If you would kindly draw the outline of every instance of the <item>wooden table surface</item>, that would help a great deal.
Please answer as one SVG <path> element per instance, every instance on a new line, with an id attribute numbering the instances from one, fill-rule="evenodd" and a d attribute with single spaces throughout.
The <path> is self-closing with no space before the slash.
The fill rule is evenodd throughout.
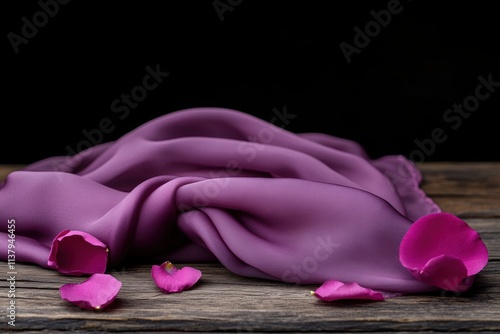
<path id="1" fill-rule="evenodd" d="M 439 332 L 443 331 L 500 332 L 500 163 L 432 163 L 418 165 L 424 175 L 423 190 L 444 209 L 462 218 L 480 233 L 489 250 L 490 257 L 488 265 L 477 277 L 470 291 L 460 294 L 446 292 L 418 295 L 409 295 L 378 302 L 345 301 L 329 303 L 320 301 L 308 294 L 317 285 L 295 285 L 236 276 L 219 265 L 211 264 L 175 264 L 179 267 L 191 265 L 204 272 L 201 281 L 194 287 L 181 293 L 166 295 L 159 292 L 150 277 L 150 265 L 128 267 L 109 272 L 123 283 L 122 289 L 113 304 L 101 311 L 82 310 L 60 298 L 59 288 L 62 284 L 82 281 L 82 278 L 63 276 L 54 271 L 27 264 L 17 264 L 16 299 L 16 327 L 7 326 L 7 317 L 2 315 L 2 330 L 31 332 L 42 331 L 52 332 L 70 330 L 81 332 L 98 331 L 131 332 L 137 331 L 146 332 L 181 331 L 198 332 L 351 332 Z M 0 304 L 4 314 L 8 304 L 6 279 L 0 279 Z M 0 166 L 0 180 L 10 171 L 21 166 Z M 4 261 L 4 277 L 8 270 Z"/>

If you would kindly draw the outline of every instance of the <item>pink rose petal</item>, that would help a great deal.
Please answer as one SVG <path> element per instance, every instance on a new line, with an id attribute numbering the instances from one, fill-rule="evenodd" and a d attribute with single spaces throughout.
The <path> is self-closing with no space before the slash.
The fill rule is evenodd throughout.
<path id="1" fill-rule="evenodd" d="M 81 283 L 71 283 L 63 285 L 60 289 L 61 298 L 70 302 L 84 309 L 101 310 L 113 302 L 121 288 L 122 284 L 119 280 L 108 274 L 101 274 L 97 273 L 92 275 L 85 281 Z"/>
<path id="2" fill-rule="evenodd" d="M 108 249 L 106 245 L 93 236 L 85 232 L 77 231 L 64 230 L 54 238 L 50 252 L 48 262 L 49 266 L 64 274 L 77 276 L 86 274 L 101 273 L 105 273 L 108 256 Z"/>
<path id="3" fill-rule="evenodd" d="M 400 262 L 412 273 L 414 277 L 430 285 L 452 291 L 464 291 L 469 288 L 472 281 L 471 276 L 476 274 L 484 268 L 488 261 L 488 250 L 477 232 L 470 227 L 467 223 L 452 214 L 443 212 L 426 215 L 413 223 L 403 238 L 400 245 Z"/>
<path id="4" fill-rule="evenodd" d="M 184 267 L 178 271 L 171 262 L 167 261 L 159 266 L 155 264 L 152 268 L 151 275 L 157 286 L 165 293 L 169 293 L 180 292 L 191 287 L 200 279 L 202 275 L 201 271 L 191 267 Z"/>
<path id="5" fill-rule="evenodd" d="M 319 288 L 314 291 L 311 291 L 311 294 L 321 300 L 325 301 L 329 301 L 350 299 L 354 299 L 373 300 L 380 301 L 384 300 L 383 294 L 361 286 L 354 282 L 350 283 L 345 283 L 335 280 L 328 280 L 322 284 Z"/>

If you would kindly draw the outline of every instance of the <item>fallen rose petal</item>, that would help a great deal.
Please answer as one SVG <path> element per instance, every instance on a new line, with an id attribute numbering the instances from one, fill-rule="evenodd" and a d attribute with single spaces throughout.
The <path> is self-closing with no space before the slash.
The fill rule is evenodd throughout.
<path id="1" fill-rule="evenodd" d="M 311 294 L 321 300 L 326 301 L 342 300 L 351 299 L 373 300 L 380 301 L 384 300 L 384 297 L 382 293 L 371 290 L 372 289 L 365 288 L 354 282 L 350 283 L 344 283 L 340 281 L 334 280 L 328 280 L 322 284 L 319 288 L 314 291 L 311 291 Z"/>
<path id="2" fill-rule="evenodd" d="M 202 275 L 201 271 L 191 267 L 184 267 L 178 271 L 171 262 L 167 261 L 159 266 L 155 264 L 152 268 L 151 275 L 157 286 L 165 293 L 171 293 L 180 292 L 191 287 L 200 279 Z"/>
<path id="3" fill-rule="evenodd" d="M 469 288 L 472 282 L 471 276 L 476 274 L 484 268 L 488 261 L 488 250 L 477 232 L 464 221 L 449 213 L 437 213 L 424 216 L 413 223 L 403 238 L 400 245 L 400 262 L 412 273 L 414 277 L 430 285 L 452 291 L 464 291 Z"/>
<path id="4" fill-rule="evenodd" d="M 64 230 L 57 235 L 53 240 L 48 260 L 48 266 L 54 268 L 61 273 L 75 276 L 87 274 L 104 273 L 106 270 L 108 255 L 108 249 L 106 245 L 93 236 L 85 232 L 77 231 Z"/>
<path id="5" fill-rule="evenodd" d="M 81 283 L 71 283 L 63 285 L 60 289 L 61 298 L 74 304 L 84 309 L 101 310 L 113 302 L 121 288 L 122 283 L 114 277 L 108 274 L 101 274 L 97 273 L 92 275 L 85 281 Z"/>

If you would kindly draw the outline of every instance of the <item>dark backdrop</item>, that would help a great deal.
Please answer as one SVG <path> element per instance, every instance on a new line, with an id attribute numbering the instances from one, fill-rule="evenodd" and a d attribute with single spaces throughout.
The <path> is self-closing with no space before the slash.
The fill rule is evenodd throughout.
<path id="1" fill-rule="evenodd" d="M 493 2 L 460 2 L 402 1 L 252 1 L 248 0 L 128 2 L 118 2 L 113 6 L 104 6 L 101 2 L 40 0 L 28 2 L 10 2 L 2 4 L 3 40 L 3 91 L 0 163 L 29 163 L 49 156 L 73 153 L 80 150 L 87 131 L 95 134 L 103 120 L 109 120 L 99 142 L 114 140 L 139 125 L 160 115 L 184 108 L 210 106 L 233 108 L 269 121 L 285 108 L 289 118 L 285 128 L 294 132 L 321 132 L 358 141 L 373 158 L 387 154 L 402 154 L 416 161 L 472 160 L 499 160 L 498 140 L 500 89 L 499 18 Z M 122 94 L 140 93 L 147 67 L 170 73 L 135 106 L 127 108 Z M 453 107 L 465 103 L 469 110 L 453 111 Z"/>

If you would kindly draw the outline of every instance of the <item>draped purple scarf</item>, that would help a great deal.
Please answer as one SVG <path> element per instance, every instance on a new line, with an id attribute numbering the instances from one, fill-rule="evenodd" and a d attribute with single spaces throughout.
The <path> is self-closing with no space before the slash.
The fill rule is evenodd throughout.
<path id="1" fill-rule="evenodd" d="M 344 282 L 356 282 L 367 288 L 405 293 L 432 291 L 434 287 L 417 279 L 400 262 L 400 243 L 414 221 L 441 210 L 419 187 L 421 175 L 413 163 L 401 155 L 387 156 L 372 160 L 358 144 L 352 141 L 318 133 L 295 134 L 257 118 L 234 110 L 219 108 L 194 108 L 174 112 L 150 121 L 113 142 L 98 145 L 71 157 L 53 157 L 37 162 L 10 174 L 0 188 L 0 221 L 16 220 L 16 260 L 46 266 L 51 244 L 57 234 L 66 229 L 84 231 L 96 237 L 109 247 L 109 267 L 117 266 L 127 261 L 151 262 L 161 259 L 186 262 L 219 261 L 232 272 L 239 275 L 299 283 L 320 283 L 332 279 Z M 7 240 L 7 224 L 1 224 L 0 229 L 2 243 Z M 8 259 L 2 246 L 1 259 Z"/>

